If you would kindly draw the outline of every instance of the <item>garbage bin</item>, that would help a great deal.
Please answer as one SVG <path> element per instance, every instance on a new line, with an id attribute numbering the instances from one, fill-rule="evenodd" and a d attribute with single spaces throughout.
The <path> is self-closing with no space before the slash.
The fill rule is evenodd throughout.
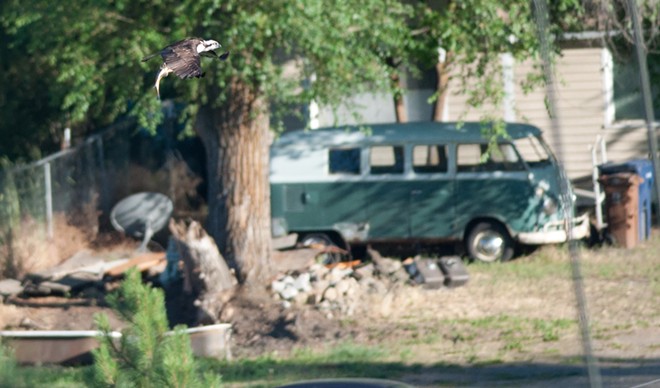
<path id="1" fill-rule="evenodd" d="M 605 199 L 608 228 L 611 235 L 620 246 L 627 248 L 631 248 L 637 245 L 639 238 L 639 211 L 638 200 L 639 186 L 644 180 L 636 174 L 632 173 L 615 173 L 601 176 L 599 180 L 603 186 L 606 196 L 606 201 Z"/>
<path id="2" fill-rule="evenodd" d="M 633 172 L 645 180 L 639 186 L 638 192 L 639 220 L 639 227 L 638 229 L 640 241 L 646 240 L 650 238 L 652 221 L 652 198 L 654 189 L 653 170 L 653 165 L 651 160 L 645 159 L 635 159 L 620 163 L 608 163 L 598 166 L 601 175 L 606 175 L 623 172 Z"/>

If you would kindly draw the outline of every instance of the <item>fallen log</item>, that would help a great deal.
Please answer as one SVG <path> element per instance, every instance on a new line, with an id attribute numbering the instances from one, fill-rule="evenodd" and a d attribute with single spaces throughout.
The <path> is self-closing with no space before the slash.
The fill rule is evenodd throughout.
<path id="1" fill-rule="evenodd" d="M 135 267 L 141 272 L 145 271 L 152 267 L 157 265 L 165 261 L 165 253 L 161 252 L 148 252 L 132 258 L 126 262 L 110 268 L 104 272 L 106 276 L 115 277 L 122 275 L 129 269 Z"/>
<path id="2" fill-rule="evenodd" d="M 197 308 L 197 324 L 203 324 L 216 323 L 220 312 L 236 286 L 237 281 L 218 249 L 213 238 L 209 236 L 198 222 L 193 221 L 188 224 L 184 221 L 177 222 L 172 219 L 169 224 L 169 228 L 176 243 L 183 265 L 184 292 L 191 294 L 195 300 L 194 304 Z"/>

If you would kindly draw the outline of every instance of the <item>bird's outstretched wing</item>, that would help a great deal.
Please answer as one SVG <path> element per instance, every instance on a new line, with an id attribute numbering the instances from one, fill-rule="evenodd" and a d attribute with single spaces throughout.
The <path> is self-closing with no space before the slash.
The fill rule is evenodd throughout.
<path id="1" fill-rule="evenodd" d="M 185 79 L 195 77 L 199 78 L 203 76 L 203 72 L 201 68 L 201 63 L 200 56 L 195 49 L 189 46 L 180 46 L 171 46 L 164 49 L 161 53 L 166 66 L 180 78 Z"/>
<path id="2" fill-rule="evenodd" d="M 155 53 L 151 54 L 145 57 L 140 61 L 145 62 L 159 55 L 161 53 Z"/>
<path id="3" fill-rule="evenodd" d="M 212 51 L 208 51 L 200 53 L 200 56 L 204 57 L 221 59 L 219 60 L 224 61 L 229 57 L 229 53 L 228 51 L 220 55 L 218 55 L 215 51 L 211 50 Z"/>

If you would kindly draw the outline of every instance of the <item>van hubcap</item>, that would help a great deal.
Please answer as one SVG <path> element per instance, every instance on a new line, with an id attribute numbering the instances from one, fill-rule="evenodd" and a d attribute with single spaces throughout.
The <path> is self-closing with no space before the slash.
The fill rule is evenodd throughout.
<path id="1" fill-rule="evenodd" d="M 500 234 L 492 231 L 483 231 L 478 234 L 475 240 L 475 250 L 480 257 L 481 260 L 486 261 L 495 261 L 502 255 L 504 246 L 504 239 Z"/>
<path id="2" fill-rule="evenodd" d="M 334 245 L 329 239 L 324 236 L 318 235 L 310 235 L 312 236 L 308 236 L 303 239 L 302 244 L 305 247 L 327 247 L 333 245 Z"/>

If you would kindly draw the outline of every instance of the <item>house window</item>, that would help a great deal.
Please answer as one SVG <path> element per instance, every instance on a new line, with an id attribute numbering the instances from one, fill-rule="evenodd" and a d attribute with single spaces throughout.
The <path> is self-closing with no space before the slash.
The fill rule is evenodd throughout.
<path id="1" fill-rule="evenodd" d="M 371 174 L 402 174 L 404 171 L 404 150 L 403 146 L 376 146 L 370 148 L 370 170 Z"/>
<path id="2" fill-rule="evenodd" d="M 359 148 L 347 148 L 343 149 L 329 149 L 329 170 L 330 174 L 348 174 L 359 175 L 360 173 L 361 157 L 360 159 L 361 149 Z"/>
<path id="3" fill-rule="evenodd" d="M 636 60 L 634 51 L 627 51 L 621 50 L 622 56 L 615 57 L 612 64 L 613 70 L 612 88 L 614 108 L 614 120 L 634 120 L 645 119 L 639 74 L 639 68 Z M 650 81 L 652 100 L 656 119 L 660 118 L 660 54 L 648 54 L 647 61 Z"/>
<path id="4" fill-rule="evenodd" d="M 413 147 L 412 162 L 414 173 L 443 173 L 447 172 L 447 154 L 445 145 L 417 145 Z"/>

